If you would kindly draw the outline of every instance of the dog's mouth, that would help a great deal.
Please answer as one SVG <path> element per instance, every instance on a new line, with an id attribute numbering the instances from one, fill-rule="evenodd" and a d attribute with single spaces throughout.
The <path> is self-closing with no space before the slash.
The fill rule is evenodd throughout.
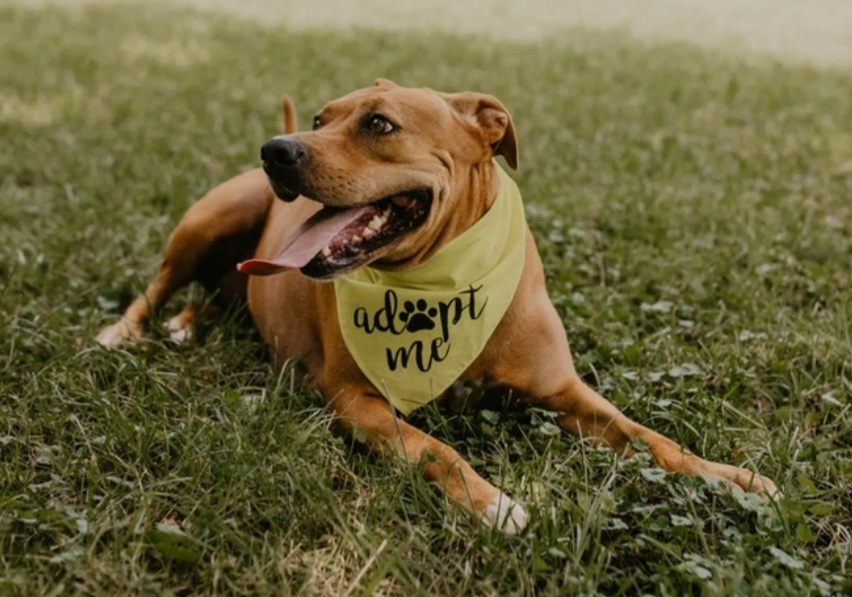
<path id="1" fill-rule="evenodd" d="M 301 225 L 286 241 L 276 257 L 270 260 L 252 259 L 238 264 L 239 271 L 251 275 L 270 275 L 290 270 L 297 269 L 309 277 L 321 279 L 334 277 L 372 261 L 382 249 L 400 240 L 403 236 L 422 225 L 428 216 L 432 200 L 432 192 L 423 188 L 390 196 L 370 204 L 352 208 L 339 208 L 326 206 Z"/>

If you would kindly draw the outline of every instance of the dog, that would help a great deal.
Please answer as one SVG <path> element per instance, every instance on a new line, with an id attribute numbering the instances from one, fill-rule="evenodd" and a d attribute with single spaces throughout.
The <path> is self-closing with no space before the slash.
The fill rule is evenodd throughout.
<path id="1" fill-rule="evenodd" d="M 313 131 L 296 132 L 293 105 L 284 100 L 285 134 L 270 139 L 261 150 L 263 166 L 230 179 L 191 206 L 173 233 L 156 277 L 118 321 L 98 334 L 99 343 L 111 347 L 139 337 L 147 320 L 179 287 L 198 280 L 222 302 L 242 298 L 277 364 L 299 361 L 298 372 L 309 386 L 320 391 L 345 431 L 361 434 L 372 451 L 399 455 L 479 519 L 511 535 L 519 532 L 529 523 L 525 508 L 476 472 L 454 449 L 408 423 L 403 416 L 442 393 L 453 391 L 455 381 L 480 380 L 503 390 L 518 403 L 552 411 L 561 428 L 630 456 L 635 440 L 643 440 L 658 465 L 667 471 L 703 477 L 769 498 L 780 495 L 772 480 L 739 467 L 709 461 L 689 453 L 673 441 L 627 418 L 583 381 L 576 373 L 562 322 L 546 292 L 543 268 L 533 236 L 525 222 L 517 188 L 495 160 L 500 156 L 511 170 L 518 167 L 518 149 L 513 121 L 504 105 L 493 96 L 473 92 L 449 93 L 402 87 L 384 79 L 329 103 L 313 118 Z M 191 305 L 167 323 L 175 339 L 187 336 L 199 309 Z"/>

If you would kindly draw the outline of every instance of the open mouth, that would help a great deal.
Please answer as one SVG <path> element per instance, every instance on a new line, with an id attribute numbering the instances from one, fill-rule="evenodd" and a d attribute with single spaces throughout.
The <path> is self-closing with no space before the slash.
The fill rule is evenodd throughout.
<path id="1" fill-rule="evenodd" d="M 251 275 L 268 275 L 299 268 L 303 274 L 315 278 L 330 278 L 370 262 L 379 250 L 395 242 L 407 233 L 419 227 L 427 219 L 432 199 L 431 191 L 420 189 L 391 196 L 367 205 L 351 208 L 325 207 L 309 219 L 288 238 L 277 256 L 270 260 L 254 259 L 238 264 L 239 271 Z"/>

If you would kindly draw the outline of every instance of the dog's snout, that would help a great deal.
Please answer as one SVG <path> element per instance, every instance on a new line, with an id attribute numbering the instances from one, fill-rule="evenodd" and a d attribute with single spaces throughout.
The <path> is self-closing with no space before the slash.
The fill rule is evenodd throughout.
<path id="1" fill-rule="evenodd" d="M 261 151 L 261 158 L 264 164 L 276 168 L 287 168 L 297 166 L 304 161 L 307 154 L 304 147 L 298 140 L 286 137 L 275 137 L 262 146 Z"/>
<path id="2" fill-rule="evenodd" d="M 263 168 L 269 179 L 273 190 L 280 199 L 290 202 L 298 196 L 300 187 L 300 171 L 307 160 L 307 152 L 305 146 L 293 137 L 279 136 L 270 140 L 261 147 L 261 158 L 263 162 Z"/>

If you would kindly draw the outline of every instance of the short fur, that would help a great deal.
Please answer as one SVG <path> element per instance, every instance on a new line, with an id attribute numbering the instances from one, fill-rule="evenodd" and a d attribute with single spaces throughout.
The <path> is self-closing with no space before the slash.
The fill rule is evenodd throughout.
<path id="1" fill-rule="evenodd" d="M 319 129 L 296 134 L 292 104 L 284 100 L 285 133 L 304 146 L 311 156 L 299 173 L 300 191 L 314 199 L 277 200 L 263 169 L 243 173 L 214 189 L 188 210 L 169 241 L 160 270 L 144 295 L 131 304 L 120 321 L 102 331 L 97 340 L 110 347 L 140 336 L 145 321 L 179 288 L 196 279 L 223 299 L 245 298 L 254 321 L 278 363 L 299 359 L 309 386 L 320 390 L 345 429 L 362 433 L 374 451 L 397 454 L 421 468 L 425 477 L 441 486 L 448 496 L 487 522 L 514 534 L 528 522 L 524 509 L 476 472 L 454 449 L 400 419 L 379 392 L 359 370 L 345 346 L 338 327 L 333 285 L 292 271 L 273 276 L 247 278 L 235 270 L 236 263 L 251 257 L 270 258 L 294 229 L 325 204 L 345 207 L 368 203 L 413 186 L 430 188 L 435 198 L 426 222 L 376 257 L 371 266 L 398 270 L 420 264 L 474 223 L 489 209 L 499 185 L 491 159 L 498 154 L 517 169 L 518 151 L 512 119 L 503 105 L 491 96 L 475 93 L 445 94 L 426 89 L 408 89 L 381 79 L 374 87 L 356 91 L 325 106 L 318 116 Z M 627 455 L 635 439 L 644 439 L 657 463 L 667 471 L 706 477 L 767 496 L 778 494 L 773 481 L 739 467 L 708 461 L 689 453 L 674 442 L 627 418 L 583 381 L 575 371 L 562 323 L 546 292 L 544 273 L 532 234 L 527 229 L 525 266 L 518 289 L 504 318 L 478 358 L 463 375 L 462 380 L 485 380 L 506 390 L 516 401 L 554 412 L 559 426 L 580 436 L 593 438 Z M 399 134 L 378 138 L 365 136 L 359 125 L 365 113 L 383 113 L 399 125 Z M 186 337 L 197 310 L 190 306 L 168 324 L 176 338 Z"/>

